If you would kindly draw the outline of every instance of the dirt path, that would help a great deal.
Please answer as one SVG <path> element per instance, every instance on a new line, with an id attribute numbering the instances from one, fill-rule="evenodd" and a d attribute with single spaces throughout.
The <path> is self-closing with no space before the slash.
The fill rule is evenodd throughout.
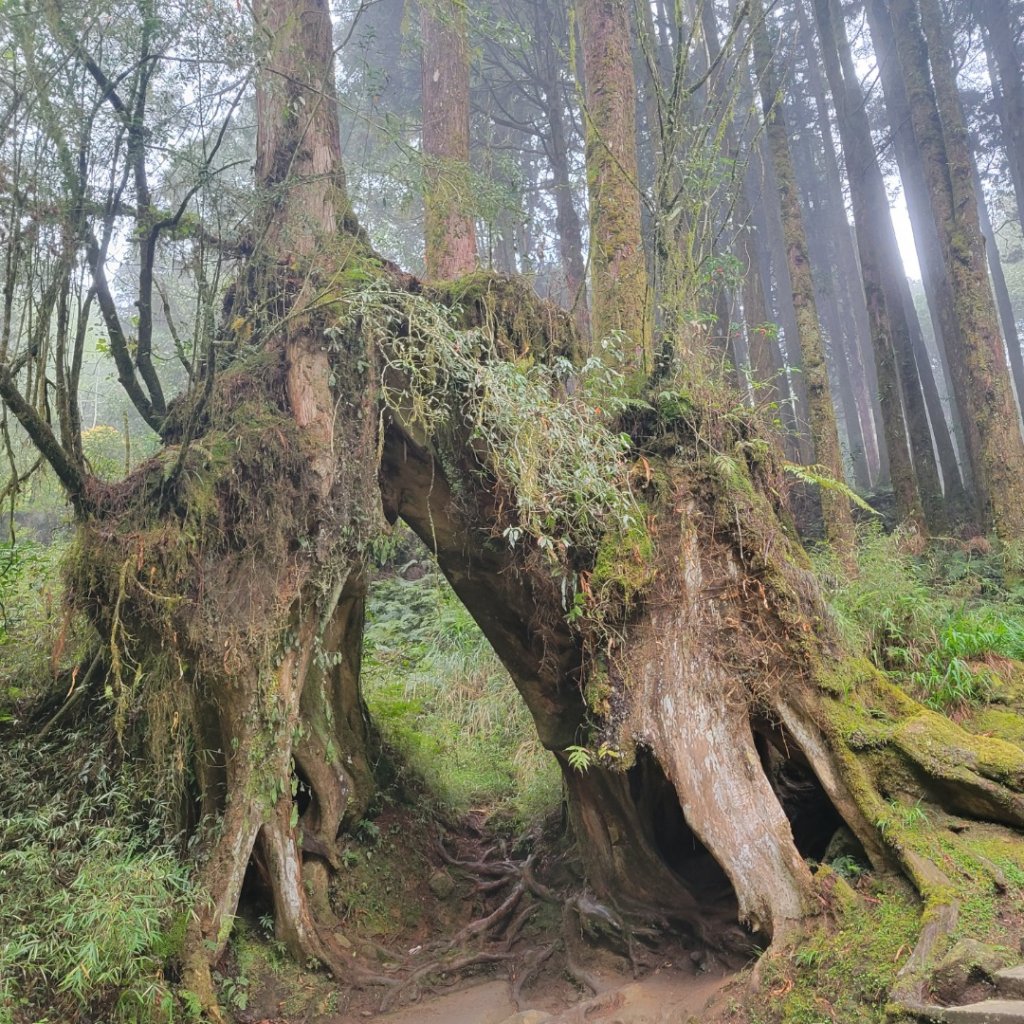
<path id="1" fill-rule="evenodd" d="M 385 1015 L 372 1018 L 374 1024 L 506 1024 L 641 1024 L 686 1024 L 691 1019 L 697 1024 L 702 1020 L 701 1011 L 720 991 L 734 975 L 724 972 L 695 973 L 692 967 L 667 965 L 638 980 L 605 971 L 599 975 L 608 986 L 597 996 L 572 1001 L 572 995 L 562 984 L 552 984 L 531 993 L 524 1001 L 524 1012 L 533 1011 L 537 1016 L 516 1017 L 517 1011 L 510 998 L 508 983 L 504 980 L 490 980 L 450 993 L 425 997 L 422 1001 Z M 360 1014 L 321 1019 L 323 1024 L 366 1024 L 367 1018 Z"/>

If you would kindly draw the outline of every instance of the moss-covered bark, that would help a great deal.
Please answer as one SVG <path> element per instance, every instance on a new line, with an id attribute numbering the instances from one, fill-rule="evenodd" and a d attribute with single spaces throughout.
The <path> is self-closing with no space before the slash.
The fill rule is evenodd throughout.
<path id="1" fill-rule="evenodd" d="M 379 528 L 380 497 L 374 460 L 378 423 L 375 353 L 365 338 L 349 328 L 335 300 L 353 279 L 392 274 L 368 249 L 351 213 L 341 165 L 330 14 L 323 0 L 253 5 L 263 51 L 257 89 L 257 172 L 261 195 L 251 258 L 231 290 L 216 365 L 207 366 L 208 385 L 174 402 L 163 425 L 164 449 L 122 483 L 108 487 L 91 480 L 68 579 L 73 600 L 90 615 L 110 648 L 114 721 L 127 742 L 138 736 L 162 779 L 183 797 L 183 824 L 197 826 L 197 877 L 203 896 L 188 924 L 184 977 L 212 1014 L 217 1014 L 209 967 L 224 951 L 250 856 L 261 860 L 270 883 L 278 936 L 299 959 L 315 958 L 346 978 L 355 970 L 322 923 L 314 920 L 303 879 L 304 857 L 336 864 L 338 831 L 371 797 L 358 677 L 364 549 Z M 311 791 L 309 807 L 300 821 L 294 797 L 296 763 Z"/>
<path id="2" fill-rule="evenodd" d="M 469 51 L 465 0 L 424 0 L 420 5 L 422 45 L 422 90 L 426 277 L 433 280 L 448 280 L 470 272 L 476 266 L 476 244 L 473 194 L 470 163 L 469 120 Z"/>
<path id="3" fill-rule="evenodd" d="M 528 543 L 509 547 L 504 528 L 519 521 L 515 497 L 487 445 L 471 449 L 458 429 L 431 435 L 395 409 L 386 434 L 382 469 L 388 514 L 405 518 L 435 550 L 442 568 L 510 670 L 546 744 L 564 767 L 570 811 L 591 885 L 627 914 L 686 927 L 710 943 L 734 950 L 741 938 L 722 911 L 784 945 L 822 905 L 791 819 L 795 809 L 778 766 L 793 765 L 815 778 L 837 822 L 845 821 L 876 868 L 902 870 L 916 887 L 925 906 L 919 945 L 893 996 L 907 1005 L 921 1003 L 931 956 L 956 919 L 958 901 L 970 893 L 969 877 L 946 868 L 944 839 L 932 822 L 968 817 L 1019 828 L 1024 812 L 1024 751 L 1012 743 L 970 734 L 949 720 L 918 705 L 843 645 L 800 548 L 783 525 L 777 457 L 725 397 L 708 390 L 697 404 L 681 393 L 610 427 L 629 430 L 637 469 L 632 481 L 645 511 L 644 524 L 632 540 L 615 531 L 582 547 L 566 536 L 567 561 L 551 560 Z M 582 602 L 565 602 L 561 580 L 568 571 L 585 582 Z M 570 744 L 590 750 L 590 765 L 582 775 L 568 765 Z"/>
<path id="4" fill-rule="evenodd" d="M 312 912 L 303 859 L 332 864 L 338 828 L 364 804 L 369 776 L 358 684 L 363 552 L 376 529 L 379 503 L 419 531 L 514 678 L 545 744 L 560 757 L 591 883 L 636 915 L 683 924 L 713 943 L 736 948 L 736 927 L 708 915 L 703 896 L 720 884 L 747 925 L 784 942 L 815 909 L 814 880 L 793 834 L 774 765 L 801 760 L 876 863 L 900 863 L 935 911 L 955 905 L 929 838 L 894 821 L 889 801 L 915 789 L 950 810 L 1021 824 L 1024 752 L 974 735 L 922 709 L 844 655 L 803 554 L 786 529 L 778 460 L 771 444 L 712 385 L 691 393 L 662 380 L 659 391 L 613 416 L 571 393 L 566 371 L 580 355 L 569 317 L 534 299 L 524 285 L 479 273 L 431 291 L 377 260 L 354 232 L 338 176 L 329 176 L 334 236 L 308 240 L 294 223 L 265 225 L 268 248 L 237 285 L 224 362 L 207 395 L 186 397 L 171 412 L 164 451 L 119 485 L 92 484 L 69 577 L 72 595 L 109 641 L 116 723 L 147 736 L 154 757 L 163 749 L 181 777 L 194 765 L 193 797 L 201 810 L 199 877 L 207 893 L 189 926 L 185 977 L 214 1011 L 210 966 L 224 947 L 248 860 L 255 850 L 270 877 L 278 935 L 299 957 L 318 959 L 349 981 L 366 977 Z M 297 0 L 288 13 L 304 25 L 302 46 L 282 30 L 267 61 L 275 76 L 310 84 L 303 110 L 315 105 L 330 78 L 330 20 L 322 0 Z M 525 446 L 549 443 L 556 418 L 562 431 L 560 457 L 561 505 L 537 512 L 509 467 Z M 550 417 L 538 431 L 535 411 L 487 394 L 508 378 Z M 578 778 L 564 754 L 571 744 L 589 748 L 592 776 Z M 305 175 L 285 189 L 311 188 L 315 210 L 325 181 L 293 153 Z M 302 817 L 292 796 L 293 760 L 314 795 Z M 169 707 L 182 708 L 171 747 L 156 740 Z M 299 144 L 273 124 L 259 146 Z M 558 362 L 562 375 L 529 375 Z M 287 200 L 280 208 L 290 221 L 301 213 Z"/>
<path id="5" fill-rule="evenodd" d="M 615 364 L 621 359 L 623 371 L 638 389 L 653 370 L 652 309 L 641 234 L 639 184 L 636 151 L 635 118 L 636 91 L 632 71 L 626 0 L 577 0 L 576 8 L 582 44 L 585 81 L 585 124 L 587 181 L 590 206 L 590 234 L 594 344 L 609 343 L 607 348 L 596 348 L 597 354 Z"/>

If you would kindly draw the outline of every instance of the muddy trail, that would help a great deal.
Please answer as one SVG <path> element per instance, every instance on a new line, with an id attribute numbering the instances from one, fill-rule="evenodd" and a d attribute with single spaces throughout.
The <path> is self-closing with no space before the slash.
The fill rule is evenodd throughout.
<path id="1" fill-rule="evenodd" d="M 742 956 L 717 953 L 692 938 L 624 920 L 614 908 L 598 901 L 582 885 L 581 874 L 557 821 L 515 839 L 494 833 L 481 813 L 444 827 L 402 808 L 391 808 L 344 851 L 348 883 L 331 892 L 336 937 L 364 968 L 367 984 L 354 988 L 342 986 L 325 974 L 302 970 L 276 954 L 273 942 L 260 934 L 261 896 L 258 877 L 251 881 L 241 934 L 221 964 L 222 998 L 234 1003 L 236 1024 L 453 1024 L 679 1024 L 707 1021 L 743 962 Z"/>

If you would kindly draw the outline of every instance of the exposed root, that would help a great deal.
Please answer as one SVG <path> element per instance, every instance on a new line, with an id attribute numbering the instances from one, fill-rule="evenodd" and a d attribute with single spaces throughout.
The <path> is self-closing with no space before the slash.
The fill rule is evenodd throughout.
<path id="1" fill-rule="evenodd" d="M 514 886 L 511 892 L 495 910 L 484 917 L 472 922 L 461 931 L 449 942 L 448 947 L 452 948 L 463 945 L 478 936 L 487 935 L 502 925 L 516 909 L 525 892 L 525 887 L 520 883 Z"/>
<path id="2" fill-rule="evenodd" d="M 530 952 L 523 960 L 520 969 L 513 971 L 510 988 L 510 997 L 518 1012 L 523 1009 L 522 996 L 523 991 L 539 974 L 545 963 L 563 946 L 563 941 L 559 939 L 542 948 Z"/>
<path id="3" fill-rule="evenodd" d="M 404 995 L 412 993 L 409 1002 L 417 1002 L 422 995 L 423 982 L 430 977 L 436 975 L 444 976 L 455 975 L 477 966 L 510 961 L 515 957 L 510 953 L 480 951 L 466 954 L 449 960 L 438 959 L 418 968 L 409 976 L 396 984 L 385 996 L 380 1005 L 380 1013 L 388 1012 Z"/>
<path id="4" fill-rule="evenodd" d="M 510 997 L 517 1007 L 522 1007 L 523 992 L 557 953 L 563 953 L 562 970 L 581 989 L 595 995 L 600 991 L 600 980 L 584 967 L 584 939 L 610 946 L 630 961 L 634 976 L 644 967 L 636 952 L 641 939 L 656 940 L 662 934 L 652 929 L 631 925 L 617 910 L 597 900 L 591 893 L 558 891 L 538 878 L 538 854 L 532 851 L 524 860 L 514 860 L 504 844 L 497 844 L 472 858 L 454 856 L 439 839 L 436 848 L 440 860 L 476 881 L 472 893 L 497 900 L 497 904 L 464 927 L 452 938 L 437 947 L 433 960 L 418 967 L 386 996 L 381 1009 L 392 1007 L 404 996 L 419 997 L 425 979 L 438 974 L 449 975 L 487 963 L 509 962 Z M 554 941 L 538 948 L 523 937 L 528 924 L 544 903 L 561 908 L 562 934 Z M 526 952 L 515 953 L 516 945 L 527 943 Z M 466 949 L 474 944 L 486 944 L 490 949 Z M 452 958 L 453 951 L 464 949 L 463 955 Z"/>
<path id="5" fill-rule="evenodd" d="M 583 990 L 587 990 L 596 995 L 600 989 L 597 979 L 580 964 L 577 953 L 580 942 L 578 927 L 574 928 L 571 919 L 575 908 L 568 904 L 563 911 L 563 936 L 566 956 L 565 961 L 566 970 L 574 982 Z M 577 922 L 581 920 L 577 915 Z"/>

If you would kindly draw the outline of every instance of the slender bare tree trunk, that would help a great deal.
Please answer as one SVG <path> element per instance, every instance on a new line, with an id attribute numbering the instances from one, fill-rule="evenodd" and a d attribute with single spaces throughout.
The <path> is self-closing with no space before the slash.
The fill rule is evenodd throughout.
<path id="1" fill-rule="evenodd" d="M 845 207 L 844 192 L 829 108 L 826 83 L 821 71 L 812 28 L 802 5 L 795 5 L 800 47 L 806 66 L 806 95 L 794 84 L 794 107 L 803 107 L 808 125 L 817 123 L 820 150 L 813 140 L 813 132 L 806 133 L 806 139 L 796 139 L 793 146 L 802 141 L 805 158 L 795 160 L 803 194 L 810 202 L 805 202 L 812 265 L 822 270 L 815 279 L 826 278 L 826 289 L 832 293 L 836 316 L 828 328 L 833 369 L 842 390 L 853 393 L 858 421 L 848 433 L 851 455 L 859 434 L 862 460 L 870 466 L 869 475 L 877 479 L 881 448 L 885 448 L 889 459 L 889 478 L 898 492 L 907 488 L 896 481 L 907 474 L 910 460 L 888 452 L 888 431 L 879 436 L 878 428 L 884 426 L 886 411 L 878 401 L 872 402 L 866 388 L 858 391 L 847 377 L 849 367 L 863 361 L 874 365 L 871 324 L 861 280 L 861 270 Z M 873 366 L 877 394 L 883 391 L 881 367 Z M 820 227 L 813 227 L 812 218 L 817 217 Z M 823 268 L 835 268 L 831 274 Z"/>
<path id="2" fill-rule="evenodd" d="M 546 110 L 549 134 L 544 141 L 553 176 L 552 194 L 555 202 L 558 242 L 570 305 L 582 339 L 590 339 L 590 318 L 581 222 L 577 209 L 569 168 L 568 133 L 566 123 L 565 99 L 561 76 L 563 62 L 557 48 L 562 43 L 561 34 L 556 34 L 556 27 L 560 23 L 550 0 L 535 3 L 535 45 L 542 78 L 541 87 Z"/>
<path id="3" fill-rule="evenodd" d="M 907 282 L 901 283 L 902 299 L 910 327 L 916 362 L 923 385 L 929 416 L 942 471 L 945 496 L 952 518 L 975 530 L 979 515 L 976 495 L 969 494 L 963 484 L 973 479 L 961 412 L 952 382 L 949 353 L 955 350 L 958 331 L 951 290 L 940 253 L 940 244 L 926 184 L 922 158 L 914 137 L 906 91 L 899 69 L 887 9 L 871 0 L 866 6 L 888 118 L 893 132 L 894 148 L 914 236 L 938 359 L 938 377 L 931 368 L 931 361 Z M 903 266 L 894 237 L 893 265 Z M 940 379 L 949 410 L 948 420 L 939 393 Z"/>
<path id="4" fill-rule="evenodd" d="M 882 266 L 887 244 L 883 236 L 885 222 L 891 223 L 884 183 L 876 159 L 858 80 L 846 80 L 840 62 L 840 50 L 846 39 L 841 21 L 835 20 L 830 0 L 813 0 L 824 66 L 836 107 L 837 123 L 846 163 L 864 292 L 871 324 L 871 336 L 878 373 L 885 433 L 898 512 L 902 518 L 924 527 L 924 514 L 918 488 L 918 476 L 928 481 L 929 508 L 941 513 L 942 495 L 921 394 L 917 387 L 916 369 L 902 357 L 898 365 L 897 343 L 902 354 L 910 354 L 909 336 L 895 282 L 886 278 L 896 268 Z M 912 407 L 917 414 L 914 423 L 916 464 L 910 460 L 900 383 L 908 414 Z"/>
<path id="5" fill-rule="evenodd" d="M 1016 201 L 1018 217 L 1024 224 L 1024 71 L 1024 55 L 1021 51 L 1020 26 L 1011 17 L 1009 0 L 976 0 L 974 5 L 984 32 L 985 45 L 991 69 L 997 111 L 1003 131 L 1005 149 Z"/>

